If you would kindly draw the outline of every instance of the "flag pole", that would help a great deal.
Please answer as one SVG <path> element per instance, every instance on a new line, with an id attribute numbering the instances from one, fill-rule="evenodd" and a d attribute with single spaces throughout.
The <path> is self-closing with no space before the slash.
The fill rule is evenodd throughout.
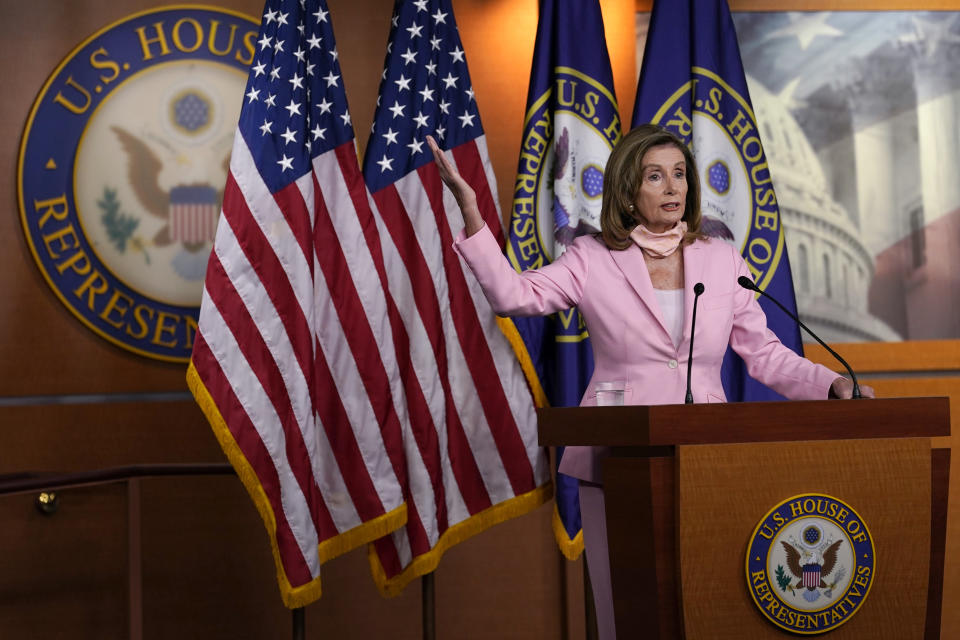
<path id="1" fill-rule="evenodd" d="M 424 640 L 435 640 L 436 636 L 435 629 L 435 576 L 434 571 L 421 576 L 422 596 L 422 622 L 423 636 Z"/>
<path id="2" fill-rule="evenodd" d="M 305 611 L 303 607 L 292 609 L 292 634 L 293 640 L 305 640 Z"/>

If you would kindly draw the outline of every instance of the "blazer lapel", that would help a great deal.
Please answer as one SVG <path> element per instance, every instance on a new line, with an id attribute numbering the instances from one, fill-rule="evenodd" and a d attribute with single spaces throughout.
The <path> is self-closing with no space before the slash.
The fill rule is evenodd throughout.
<path id="1" fill-rule="evenodd" d="M 633 244 L 623 251 L 610 251 L 611 255 L 627 281 L 640 298 L 647 308 L 651 316 L 657 321 L 665 336 L 669 339 L 669 333 L 662 317 L 659 304 L 656 299 L 649 273 L 640 248 Z"/>

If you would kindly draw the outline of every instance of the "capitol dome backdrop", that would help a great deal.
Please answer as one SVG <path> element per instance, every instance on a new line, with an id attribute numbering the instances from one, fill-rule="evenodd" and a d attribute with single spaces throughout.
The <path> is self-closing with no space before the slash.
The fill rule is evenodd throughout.
<path id="1" fill-rule="evenodd" d="M 886 12 L 738 12 L 733 14 L 751 95 L 782 215 L 798 308 L 803 321 L 828 342 L 861 342 L 960 338 L 960 167 L 960 16 L 952 12 Z M 649 14 L 637 13 L 638 63 L 643 51 Z"/>

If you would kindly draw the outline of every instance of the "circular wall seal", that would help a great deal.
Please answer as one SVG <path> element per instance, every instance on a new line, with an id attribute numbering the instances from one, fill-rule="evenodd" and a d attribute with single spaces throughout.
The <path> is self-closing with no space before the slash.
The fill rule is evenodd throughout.
<path id="1" fill-rule="evenodd" d="M 865 522 L 853 508 L 840 500 L 823 494 L 803 494 L 784 500 L 764 516 L 752 534 L 746 557 L 746 576 L 748 589 L 754 602 L 765 617 L 776 626 L 797 634 L 813 635 L 828 632 L 847 622 L 861 608 L 872 586 L 875 574 L 875 558 L 873 541 Z"/>
<path id="2" fill-rule="evenodd" d="M 247 72 L 255 51 L 259 22 L 248 16 L 213 7 L 162 7 L 128 16 L 94 33 L 67 55 L 43 86 L 26 121 L 18 162 L 18 194 L 22 227 L 36 263 L 58 299 L 88 328 L 111 342 L 140 355 L 170 361 L 189 361 L 195 335 L 206 265 L 214 236 Z"/>
<path id="3" fill-rule="evenodd" d="M 776 272 L 784 252 L 785 242 L 770 173 L 758 132 L 758 125 L 749 101 L 713 71 L 694 66 L 691 70 L 692 79 L 676 90 L 652 117 L 651 122 L 669 129 L 689 143 L 695 156 L 700 178 L 702 216 L 701 233 L 730 242 L 736 246 L 746 261 L 758 286 L 765 289 Z"/>
<path id="4" fill-rule="evenodd" d="M 553 69 L 555 83 L 536 99 L 526 114 L 520 161 L 515 189 L 511 240 L 508 245 L 508 256 L 515 267 L 521 270 L 542 266 L 543 261 L 552 262 L 580 235 L 599 232 L 604 170 L 609 153 L 621 137 L 620 122 L 615 98 L 599 81 L 576 69 L 560 66 Z"/>

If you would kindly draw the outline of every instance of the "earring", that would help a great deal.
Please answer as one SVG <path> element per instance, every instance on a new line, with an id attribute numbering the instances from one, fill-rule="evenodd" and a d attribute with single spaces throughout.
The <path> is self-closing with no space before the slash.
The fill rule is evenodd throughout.
<path id="1" fill-rule="evenodd" d="M 634 204 L 630 204 L 628 208 L 630 212 L 635 210 L 635 206 Z"/>

